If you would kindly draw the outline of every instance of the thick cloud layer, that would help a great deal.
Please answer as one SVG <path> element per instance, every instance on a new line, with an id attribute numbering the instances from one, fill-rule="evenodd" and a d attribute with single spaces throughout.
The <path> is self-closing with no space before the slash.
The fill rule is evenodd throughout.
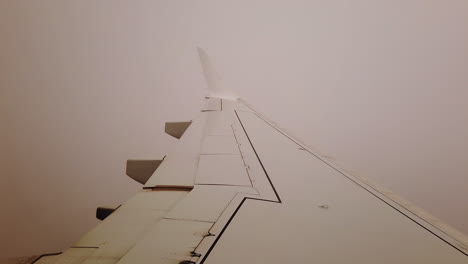
<path id="1" fill-rule="evenodd" d="M 310 146 L 352 173 L 369 178 L 394 191 L 464 232 L 468 234 L 468 176 L 466 161 L 468 125 L 468 47 L 468 2 L 462 0 L 330 1 L 282 1 L 260 0 L 238 1 L 142 1 L 95 1 L 1 1 L 0 4 L 0 155 L 2 173 L 0 179 L 1 222 L 0 251 L 2 258 L 59 251 L 71 244 L 95 224 L 94 211 L 97 206 L 121 204 L 141 187 L 123 174 L 126 158 L 159 158 L 169 151 L 175 141 L 163 133 L 163 122 L 192 119 L 198 111 L 206 87 L 196 48 L 201 46 L 210 57 L 220 76 L 221 83 Z"/>

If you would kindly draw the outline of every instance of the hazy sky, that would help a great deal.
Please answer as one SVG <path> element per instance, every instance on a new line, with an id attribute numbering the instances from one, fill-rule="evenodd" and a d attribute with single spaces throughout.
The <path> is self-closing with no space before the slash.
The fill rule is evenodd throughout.
<path id="1" fill-rule="evenodd" d="M 311 147 L 353 174 L 369 178 L 401 195 L 463 232 L 468 234 L 468 139 L 468 15 L 468 2 L 464 0 L 424 0 L 282 1 L 262 0 L 230 1 L 210 0 L 126 1 L 0 0 L 0 183 L 0 257 L 9 257 L 62 251 L 98 222 L 94 217 L 96 206 L 120 204 L 142 187 L 125 176 L 125 161 L 129 158 L 159 158 L 169 152 L 175 140 L 163 133 L 164 121 L 191 120 L 199 111 L 205 85 L 196 49 L 199 45 L 208 53 L 227 87 L 235 91 L 260 111 Z"/>

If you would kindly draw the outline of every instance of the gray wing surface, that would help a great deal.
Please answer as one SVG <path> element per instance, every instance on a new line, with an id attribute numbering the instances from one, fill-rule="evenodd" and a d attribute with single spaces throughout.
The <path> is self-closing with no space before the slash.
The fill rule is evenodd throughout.
<path id="1" fill-rule="evenodd" d="M 168 155 L 144 185 L 142 190 L 115 211 L 71 248 L 59 255 L 41 258 L 36 263 L 104 264 L 195 263 L 215 264 L 220 263 L 362 263 L 468 263 L 466 239 L 462 235 L 446 230 L 425 219 L 418 213 L 370 185 L 340 170 L 285 133 L 244 104 L 241 100 L 231 100 L 208 97 L 206 106 L 182 135 L 176 148 Z"/>

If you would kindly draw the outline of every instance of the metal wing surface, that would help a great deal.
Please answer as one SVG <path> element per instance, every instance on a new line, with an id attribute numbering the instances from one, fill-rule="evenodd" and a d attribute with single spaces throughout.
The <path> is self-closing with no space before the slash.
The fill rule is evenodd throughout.
<path id="1" fill-rule="evenodd" d="M 168 129 L 180 139 L 174 151 L 167 155 L 149 179 L 144 179 L 143 189 L 111 214 L 100 224 L 79 240 L 76 245 L 59 255 L 42 257 L 36 263 L 102 264 L 197 263 L 215 264 L 244 263 L 358 263 L 362 264 L 387 263 L 468 263 L 466 237 L 426 217 L 421 211 L 368 183 L 350 175 L 331 164 L 254 111 L 241 100 L 231 100 L 212 97 L 206 99 L 206 106 L 192 122 Z"/>

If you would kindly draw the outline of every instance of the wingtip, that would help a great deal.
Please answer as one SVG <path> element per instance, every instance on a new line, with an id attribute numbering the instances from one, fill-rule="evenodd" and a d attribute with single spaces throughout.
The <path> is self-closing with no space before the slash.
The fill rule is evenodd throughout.
<path id="1" fill-rule="evenodd" d="M 236 94 L 222 84 L 222 81 L 220 76 L 213 65 L 209 56 L 203 48 L 197 46 L 197 50 L 202 68 L 204 76 L 207 86 L 208 93 L 207 97 L 214 97 L 231 100 L 235 100 L 239 98 Z"/>

